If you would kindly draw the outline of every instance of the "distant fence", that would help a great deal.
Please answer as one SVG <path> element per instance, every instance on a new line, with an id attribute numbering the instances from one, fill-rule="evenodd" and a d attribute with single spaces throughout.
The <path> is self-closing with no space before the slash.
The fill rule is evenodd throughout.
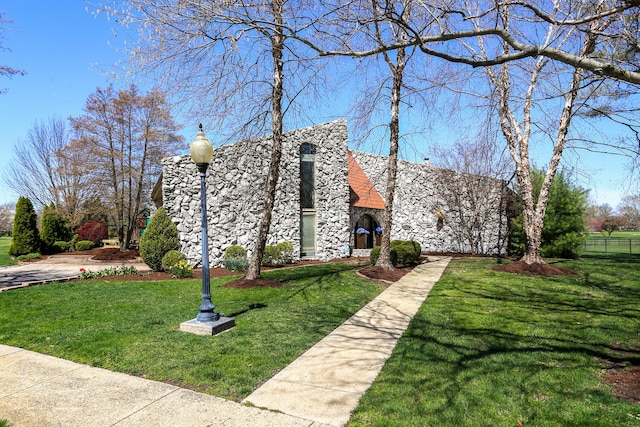
<path id="1" fill-rule="evenodd" d="M 634 254 L 640 254 L 640 238 L 596 238 L 590 237 L 583 243 L 583 252 L 617 253 Z"/>

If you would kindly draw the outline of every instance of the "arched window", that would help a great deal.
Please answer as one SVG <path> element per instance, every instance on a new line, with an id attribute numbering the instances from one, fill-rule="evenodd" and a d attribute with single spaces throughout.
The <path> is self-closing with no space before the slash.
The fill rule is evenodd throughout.
<path id="1" fill-rule="evenodd" d="M 316 250 L 316 216 L 315 193 L 315 147 L 310 144 L 302 144 L 300 147 L 300 187 L 301 231 L 301 257 L 311 257 L 315 256 Z"/>

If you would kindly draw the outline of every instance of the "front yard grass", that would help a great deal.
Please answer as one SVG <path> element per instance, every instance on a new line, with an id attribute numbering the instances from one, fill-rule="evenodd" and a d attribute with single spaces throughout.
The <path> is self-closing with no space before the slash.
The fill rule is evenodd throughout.
<path id="1" fill-rule="evenodd" d="M 196 316 L 200 300 L 201 282 L 196 280 L 137 282 L 94 280 L 52 284 L 0 293 L 0 343 L 23 348 L 95 366 L 166 382 L 231 399 L 240 400 L 299 356 L 381 292 L 381 286 L 357 277 L 348 263 L 310 266 L 264 272 L 266 278 L 291 280 L 281 288 L 232 289 L 220 286 L 238 276 L 212 280 L 212 298 L 217 310 L 236 319 L 236 327 L 217 336 L 199 336 L 178 331 L 179 324 Z"/>
<path id="2" fill-rule="evenodd" d="M 558 262 L 560 266 L 580 272 L 574 276 L 536 277 L 491 271 L 496 260 L 478 259 L 453 260 L 419 311 L 375 382 L 362 399 L 348 426 L 640 426 L 640 407 L 616 399 L 603 379 L 606 371 L 615 367 L 640 364 L 640 256 L 612 256 L 608 258 L 585 257 L 582 261 Z"/>
<path id="3" fill-rule="evenodd" d="M 0 237 L 0 266 L 10 265 L 14 265 L 19 263 L 9 255 L 9 249 L 12 241 L 12 237 L 8 237 Z"/>

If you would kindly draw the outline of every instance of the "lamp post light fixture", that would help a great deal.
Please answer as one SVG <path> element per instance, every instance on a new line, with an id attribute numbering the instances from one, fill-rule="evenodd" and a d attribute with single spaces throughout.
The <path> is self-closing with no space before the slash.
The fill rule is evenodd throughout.
<path id="1" fill-rule="evenodd" d="M 208 229 L 206 195 L 206 172 L 213 156 L 213 146 L 206 137 L 201 123 L 196 137 L 190 147 L 190 151 L 191 157 L 198 169 L 200 178 L 201 220 L 202 255 L 202 301 L 199 307 L 199 313 L 195 319 L 188 322 L 184 322 L 180 325 L 180 329 L 184 331 L 204 335 L 214 335 L 234 326 L 235 322 L 233 318 L 224 317 L 219 313 L 215 313 L 215 307 L 211 301 L 209 260 L 208 241 Z"/>

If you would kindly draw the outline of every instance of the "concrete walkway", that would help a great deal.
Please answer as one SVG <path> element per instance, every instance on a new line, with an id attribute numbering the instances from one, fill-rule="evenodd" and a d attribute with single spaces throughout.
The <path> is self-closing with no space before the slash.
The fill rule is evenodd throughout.
<path id="1" fill-rule="evenodd" d="M 285 426 L 316 427 L 341 426 L 347 423 L 362 394 L 367 390 L 382 368 L 403 332 L 448 264 L 449 258 L 432 258 L 429 263 L 422 264 L 386 290 L 342 325 L 245 399 L 248 406 L 166 384 L 91 367 L 12 347 L 0 345 L 0 419 L 6 418 L 13 426 L 219 426 L 223 427 L 246 426 Z"/>
<path id="2" fill-rule="evenodd" d="M 59 254 L 37 262 L 27 262 L 14 266 L 0 267 L 0 292 L 7 290 L 58 281 L 71 280 L 79 277 L 81 268 L 96 272 L 108 268 L 116 268 L 124 266 L 134 266 L 140 271 L 150 271 L 149 267 L 141 261 L 100 261 L 92 260 L 90 256 L 68 255 Z"/>

